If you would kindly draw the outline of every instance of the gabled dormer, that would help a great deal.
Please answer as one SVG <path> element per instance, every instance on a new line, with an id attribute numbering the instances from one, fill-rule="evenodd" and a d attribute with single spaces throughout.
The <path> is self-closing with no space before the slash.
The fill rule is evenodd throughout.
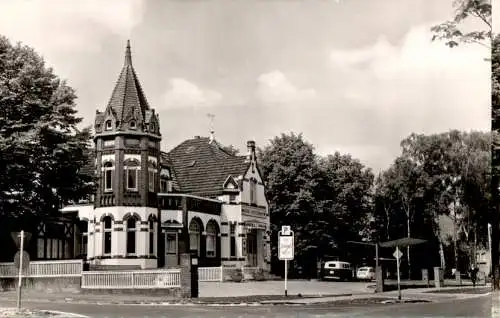
<path id="1" fill-rule="evenodd" d="M 240 189 L 238 183 L 234 178 L 233 176 L 228 176 L 223 185 L 223 191 L 226 193 L 239 193 Z"/>
<path id="2" fill-rule="evenodd" d="M 155 113 L 154 109 L 150 110 L 147 110 L 145 114 L 144 129 L 144 131 L 153 134 L 158 135 L 160 134 L 159 119 L 158 114 Z"/>

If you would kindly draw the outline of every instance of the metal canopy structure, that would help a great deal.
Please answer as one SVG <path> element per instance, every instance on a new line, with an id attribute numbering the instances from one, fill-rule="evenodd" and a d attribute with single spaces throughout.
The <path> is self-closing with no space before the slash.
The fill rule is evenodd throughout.
<path id="1" fill-rule="evenodd" d="M 383 248 L 398 247 L 404 247 L 416 245 L 426 243 L 427 241 L 422 239 L 407 237 L 403 238 L 402 238 L 390 241 L 383 242 L 379 243 L 379 246 Z"/>

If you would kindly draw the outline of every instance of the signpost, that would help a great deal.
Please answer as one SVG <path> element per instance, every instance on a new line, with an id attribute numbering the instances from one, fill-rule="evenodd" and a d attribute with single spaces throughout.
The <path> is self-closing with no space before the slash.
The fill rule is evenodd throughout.
<path id="1" fill-rule="evenodd" d="M 280 260 L 284 260 L 285 264 L 285 296 L 287 296 L 287 287 L 288 265 L 288 261 L 293 260 L 294 256 L 294 234 L 292 230 L 291 232 L 290 226 L 282 226 L 281 230 L 278 234 L 279 239 L 278 250 L 278 256 Z"/>
<path id="2" fill-rule="evenodd" d="M 396 249 L 393 255 L 396 258 L 397 262 L 397 277 L 398 295 L 398 300 L 401 301 L 401 297 L 400 278 L 400 260 L 403 255 L 404 254 L 400 251 L 399 246 L 396 246 Z"/>
<path id="3" fill-rule="evenodd" d="M 25 234 L 23 229 L 19 234 L 18 236 L 20 239 L 20 250 L 16 255 L 15 259 L 15 263 L 19 263 L 18 281 L 17 300 L 17 308 L 19 312 L 21 308 L 21 297 L 22 277 L 23 267 L 27 267 L 27 262 L 29 262 L 29 256 L 27 260 L 26 257 L 24 249 L 24 246 Z M 25 264 L 23 264 L 23 259 L 24 261 Z"/>

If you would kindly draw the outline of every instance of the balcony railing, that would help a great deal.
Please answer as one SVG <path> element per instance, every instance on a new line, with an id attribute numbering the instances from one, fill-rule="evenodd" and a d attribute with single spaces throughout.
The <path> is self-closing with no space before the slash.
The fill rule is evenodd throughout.
<path id="1" fill-rule="evenodd" d="M 115 196 L 113 193 L 104 193 L 106 194 L 102 194 L 100 198 L 100 206 L 103 207 L 110 206 L 114 206 L 116 205 L 116 201 Z"/>

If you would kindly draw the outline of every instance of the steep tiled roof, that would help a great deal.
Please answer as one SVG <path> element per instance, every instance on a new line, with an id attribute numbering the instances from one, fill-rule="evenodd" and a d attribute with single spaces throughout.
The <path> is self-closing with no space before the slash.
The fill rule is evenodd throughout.
<path id="1" fill-rule="evenodd" d="M 110 109 L 115 115 L 117 120 L 121 122 L 134 118 L 134 119 L 142 122 L 146 122 L 146 113 L 150 108 L 144 93 L 139 82 L 138 78 L 132 65 L 130 44 L 128 41 L 125 56 L 125 62 L 115 86 L 108 104 L 107 109 Z"/>
<path id="2" fill-rule="evenodd" d="M 228 176 L 232 175 L 235 179 L 246 172 L 248 165 L 245 161 L 245 156 L 234 156 L 225 152 L 214 140 L 211 144 L 209 138 L 201 137 L 196 137 L 185 141 L 170 151 L 164 159 L 170 161 L 170 165 L 175 172 L 178 184 L 182 192 L 203 196 L 212 197 L 222 193 L 224 183 Z"/>

